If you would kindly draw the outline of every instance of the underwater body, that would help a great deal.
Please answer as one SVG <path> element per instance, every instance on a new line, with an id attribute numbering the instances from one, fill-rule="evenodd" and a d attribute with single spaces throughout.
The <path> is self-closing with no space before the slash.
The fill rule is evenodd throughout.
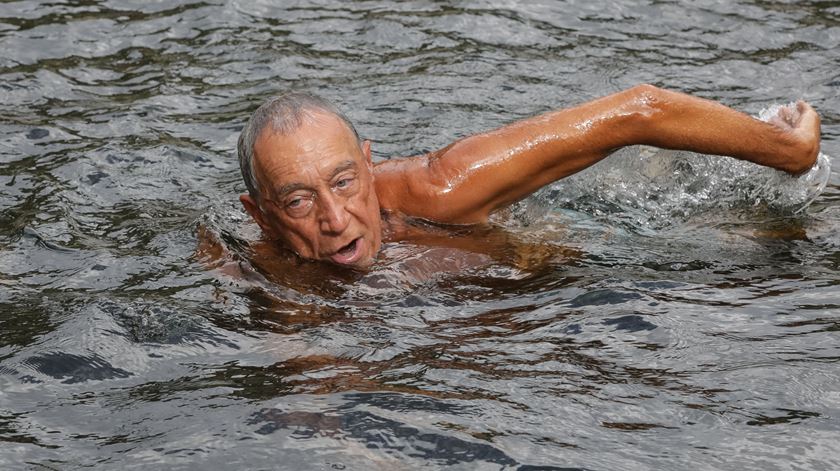
<path id="1" fill-rule="evenodd" d="M 832 469 L 840 466 L 840 351 L 837 340 L 840 292 L 840 181 L 838 177 L 840 6 L 838 2 L 672 4 L 655 2 L 355 2 L 117 2 L 53 3 L 23 1 L 0 4 L 0 327 L 0 468 L 345 469 Z M 799 178 L 727 158 L 633 146 L 496 214 L 488 226 L 434 229 L 426 240 L 385 244 L 373 269 L 360 274 L 309 263 L 290 264 L 257 258 L 252 248 L 260 233 L 236 200 L 244 190 L 235 156 L 236 137 L 248 116 L 265 97 L 289 87 L 313 90 L 337 102 L 372 143 L 375 161 L 439 149 L 455 139 L 556 108 L 569 106 L 643 82 L 700 95 L 768 120 L 774 107 L 802 98 L 823 116 L 822 154 L 816 167 Z"/>

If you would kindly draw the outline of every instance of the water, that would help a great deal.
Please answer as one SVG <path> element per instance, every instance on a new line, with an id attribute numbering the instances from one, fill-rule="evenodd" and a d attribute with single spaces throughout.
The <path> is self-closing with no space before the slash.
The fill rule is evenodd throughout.
<path id="1" fill-rule="evenodd" d="M 802 97 L 823 116 L 824 165 L 840 154 L 840 2 L 428 2 L 147 2 L 94 0 L 82 2 L 0 2 L 0 412 L 0 469 L 559 469 L 833 469 L 840 466 L 840 347 L 840 180 L 836 169 L 799 180 L 720 158 L 632 148 L 496 216 L 493 227 L 466 229 L 413 244 L 388 244 L 372 272 L 361 275 L 254 259 L 248 245 L 258 234 L 235 200 L 243 189 L 233 152 L 238 131 L 261 99 L 285 87 L 316 90 L 339 103 L 373 143 L 375 160 L 439 149 L 456 138 L 645 82 L 712 98 L 752 114 Z"/>

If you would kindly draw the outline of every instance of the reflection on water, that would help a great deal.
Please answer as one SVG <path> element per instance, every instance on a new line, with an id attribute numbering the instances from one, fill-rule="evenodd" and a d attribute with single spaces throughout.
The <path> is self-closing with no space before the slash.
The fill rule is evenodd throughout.
<path id="1" fill-rule="evenodd" d="M 840 183 L 829 163 L 840 154 L 837 87 L 840 11 L 834 2 L 684 4 L 634 1 L 576 4 L 552 2 L 296 2 L 19 2 L 0 3 L 0 326 L 0 468 L 414 469 L 832 469 L 840 466 L 840 407 L 837 335 L 840 309 Z M 495 216 L 492 226 L 432 231 L 426 238 L 387 244 L 370 273 L 343 272 L 296 260 L 260 244 L 257 230 L 237 204 L 243 188 L 233 152 L 238 130 L 261 99 L 284 88 L 312 88 L 343 105 L 380 160 L 440 148 L 454 139 L 560 106 L 570 105 L 641 82 L 650 82 L 716 99 L 753 114 L 793 99 L 808 99 L 823 115 L 823 166 L 798 179 L 724 158 L 631 147 Z"/>

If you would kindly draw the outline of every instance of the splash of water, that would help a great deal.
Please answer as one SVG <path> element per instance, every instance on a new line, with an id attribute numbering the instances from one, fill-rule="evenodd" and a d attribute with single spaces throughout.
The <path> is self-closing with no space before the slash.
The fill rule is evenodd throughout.
<path id="1" fill-rule="evenodd" d="M 830 158 L 821 152 L 814 166 L 805 174 L 795 177 L 780 171 L 727 157 L 713 156 L 683 151 L 664 150 L 643 146 L 635 146 L 621 149 L 602 162 L 573 176 L 550 185 L 513 208 L 514 220 L 526 225 L 536 222 L 551 210 L 572 210 L 629 224 L 634 231 L 656 230 L 684 222 L 696 216 L 716 211 L 757 215 L 790 216 L 803 212 L 825 188 L 830 176 Z M 758 118 L 766 121 L 776 114 L 781 106 L 775 105 L 762 111 Z"/>

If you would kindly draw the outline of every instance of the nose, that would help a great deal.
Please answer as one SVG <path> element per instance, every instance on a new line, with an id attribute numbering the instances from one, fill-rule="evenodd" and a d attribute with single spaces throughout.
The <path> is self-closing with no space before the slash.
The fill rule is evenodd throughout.
<path id="1" fill-rule="evenodd" d="M 329 192 L 319 199 L 319 223 L 321 231 L 325 233 L 329 233 L 340 234 L 346 229 L 350 221 L 350 216 L 345 207 L 345 201 Z"/>

